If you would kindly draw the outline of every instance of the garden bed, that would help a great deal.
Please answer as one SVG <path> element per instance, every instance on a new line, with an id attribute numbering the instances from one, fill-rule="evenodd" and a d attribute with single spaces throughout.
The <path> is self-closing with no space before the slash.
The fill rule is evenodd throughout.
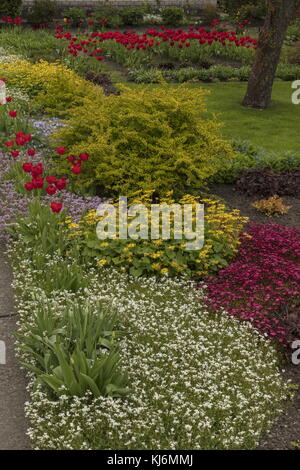
<path id="1" fill-rule="evenodd" d="M 258 196 L 248 196 L 242 193 L 232 184 L 225 184 L 221 185 L 213 185 L 210 189 L 211 194 L 221 197 L 231 209 L 236 209 L 240 210 L 242 216 L 249 218 L 249 223 L 254 222 L 265 224 L 270 222 L 272 220 L 279 224 L 300 228 L 300 198 L 287 196 L 283 197 L 285 205 L 291 206 L 289 211 L 285 214 L 274 217 L 268 216 L 257 211 L 251 204 L 257 200 L 262 198 Z"/>
<path id="2" fill-rule="evenodd" d="M 93 31 L 75 33 L 57 26 L 55 32 L 20 30 L 18 39 L 2 32 L 9 54 L 0 61 L 0 76 L 7 80 L 9 96 L 0 108 L 0 134 L 2 170 L 0 182 L 0 221 L 12 265 L 19 318 L 17 351 L 29 379 L 30 401 L 26 406 L 31 442 L 34 449 L 140 449 L 225 449 L 296 448 L 300 443 L 297 424 L 293 440 L 289 431 L 282 433 L 282 426 L 294 424 L 299 397 L 287 408 L 296 385 L 300 383 L 298 368 L 290 366 L 292 341 L 300 336 L 299 315 L 300 197 L 283 196 L 289 212 L 274 219 L 259 213 L 251 204 L 261 197 L 237 193 L 235 184 L 244 174 L 249 188 L 252 172 L 271 171 L 271 196 L 274 172 L 292 175 L 299 170 L 300 157 L 295 120 L 296 107 L 291 109 L 289 85 L 276 81 L 273 107 L 264 113 L 241 108 L 238 101 L 246 86 L 239 83 L 217 83 L 207 87 L 197 84 L 179 86 L 165 83 L 162 71 L 157 84 L 147 87 L 133 84 L 115 85 L 111 67 L 118 63 L 118 78 L 125 69 L 142 73 L 150 66 L 170 60 L 192 76 L 195 70 L 211 73 L 211 61 L 245 64 L 243 69 L 214 66 L 214 78 L 225 81 L 241 73 L 247 80 L 256 45 L 256 38 L 227 30 L 214 23 L 210 28 L 154 29 L 147 32 Z M 112 237 L 101 241 L 96 228 L 104 219 L 95 211 L 100 203 L 111 201 L 117 204 L 119 194 L 128 197 L 129 212 L 138 203 L 148 210 L 151 203 L 188 204 L 195 212 L 198 202 L 204 205 L 204 245 L 187 251 L 188 237 L 174 237 L 153 239 Z M 249 137 L 282 153 L 267 153 L 247 143 L 236 143 L 231 139 Z M 37 61 L 42 42 L 48 61 Z M 22 37 L 27 45 L 28 58 L 22 54 Z M 286 138 L 279 149 L 280 130 Z M 289 79 L 300 71 L 288 69 Z M 184 66 L 196 63 L 193 72 Z M 226 119 L 224 131 L 218 119 Z M 291 148 L 286 152 L 286 142 L 292 140 Z M 213 118 L 214 110 L 224 113 Z M 131 211 L 128 221 L 135 222 Z"/>

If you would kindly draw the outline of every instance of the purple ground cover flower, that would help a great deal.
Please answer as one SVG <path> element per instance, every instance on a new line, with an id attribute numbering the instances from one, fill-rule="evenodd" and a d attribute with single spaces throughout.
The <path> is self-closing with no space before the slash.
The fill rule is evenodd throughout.
<path id="1" fill-rule="evenodd" d="M 16 161 L 8 154 L 0 153 L 0 157 L 2 166 L 2 171 L 0 177 L 0 239 L 8 240 L 9 236 L 5 230 L 6 226 L 14 221 L 17 215 L 21 215 L 26 216 L 28 212 L 28 205 L 33 199 L 31 193 L 22 194 L 16 191 L 15 183 L 12 179 L 8 179 L 9 172 L 13 163 Z M 72 218 L 76 221 L 80 219 L 82 212 L 94 209 L 104 200 L 99 197 L 86 196 L 80 196 L 65 190 L 60 193 L 59 198 L 64 205 L 64 207 Z M 48 204 L 57 199 L 57 196 L 52 196 L 46 195 L 41 197 L 42 202 Z M 31 161 L 41 162 L 42 158 L 41 155 L 37 154 Z"/>

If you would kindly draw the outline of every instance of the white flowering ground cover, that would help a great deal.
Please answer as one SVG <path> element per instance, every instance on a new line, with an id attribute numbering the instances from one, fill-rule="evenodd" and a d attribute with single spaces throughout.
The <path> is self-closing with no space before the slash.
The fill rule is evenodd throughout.
<path id="1" fill-rule="evenodd" d="M 129 382 L 129 394 L 124 398 L 95 398 L 90 394 L 80 397 L 63 395 L 57 400 L 46 389 L 36 383 L 34 373 L 29 372 L 31 400 L 26 405 L 26 412 L 30 422 L 29 434 L 35 449 L 248 449 L 256 446 L 261 436 L 270 426 L 280 412 L 289 389 L 279 373 L 276 350 L 268 340 L 264 338 L 247 323 L 241 323 L 222 312 L 213 315 L 208 313 L 203 306 L 204 295 L 195 290 L 189 282 L 176 280 L 134 279 L 113 271 L 89 272 L 89 285 L 74 293 L 66 290 L 50 291 L 42 280 L 59 260 L 58 254 L 38 269 L 32 265 L 32 253 L 26 247 L 24 240 L 20 239 L 11 246 L 10 253 L 14 269 L 14 284 L 17 292 L 20 332 L 26 335 L 30 331 L 36 311 L 46 305 L 53 317 L 63 315 L 70 304 L 95 306 L 95 315 L 99 314 L 96 303 L 117 312 L 119 328 L 125 332 L 125 338 L 120 342 L 123 371 L 127 371 Z M 21 359 L 35 364 L 34 357 L 20 349 Z"/>

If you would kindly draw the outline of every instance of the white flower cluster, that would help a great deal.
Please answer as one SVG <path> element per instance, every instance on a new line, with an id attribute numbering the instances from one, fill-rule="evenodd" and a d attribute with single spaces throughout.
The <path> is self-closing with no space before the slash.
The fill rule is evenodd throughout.
<path id="1" fill-rule="evenodd" d="M 22 105 L 25 103 L 27 103 L 27 105 L 30 101 L 28 94 L 26 94 L 23 90 L 16 88 L 7 88 L 6 86 L 6 96 L 10 96 L 11 97 L 21 105 Z"/>
<path id="2" fill-rule="evenodd" d="M 16 60 L 21 58 L 20 56 L 13 54 L 11 54 L 4 49 L 0 47 L 0 63 L 3 62 L 12 62 L 16 61 Z"/>
<path id="3" fill-rule="evenodd" d="M 88 302 L 96 305 L 97 301 L 117 311 L 119 326 L 126 334 L 121 344 L 122 366 L 128 373 L 130 393 L 124 399 L 94 398 L 88 393 L 84 398 L 63 396 L 57 402 L 49 398 L 45 389 L 30 384 L 31 402 L 26 404 L 26 411 L 31 423 L 29 434 L 36 449 L 248 449 L 256 446 L 261 436 L 270 426 L 281 410 L 282 404 L 288 393 L 288 384 L 284 383 L 279 372 L 275 348 L 247 323 L 242 323 L 222 312 L 214 314 L 207 312 L 203 306 L 203 293 L 196 291 L 190 282 L 167 279 L 133 279 L 114 271 L 106 270 L 96 275 L 91 285 L 76 294 L 65 291 L 53 292 L 47 295 L 32 282 L 38 275 L 43 276 L 43 271 L 34 272 L 27 252 L 15 271 L 15 286 L 19 295 L 20 329 L 24 332 L 28 331 L 33 310 L 41 301 L 47 303 L 54 315 L 60 315 L 69 301 L 81 303 Z"/>

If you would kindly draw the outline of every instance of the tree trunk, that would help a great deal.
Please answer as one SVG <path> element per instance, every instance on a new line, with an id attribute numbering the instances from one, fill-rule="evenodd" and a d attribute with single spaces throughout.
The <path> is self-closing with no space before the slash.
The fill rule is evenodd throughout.
<path id="1" fill-rule="evenodd" d="M 281 50 L 289 22 L 291 19 L 296 9 L 297 0 L 268 0 L 267 13 L 265 23 L 260 33 L 257 48 L 256 54 L 251 74 L 248 84 L 247 92 L 242 105 L 249 107 L 263 109 L 267 107 L 271 101 L 272 88 L 276 70 L 280 59 Z"/>

